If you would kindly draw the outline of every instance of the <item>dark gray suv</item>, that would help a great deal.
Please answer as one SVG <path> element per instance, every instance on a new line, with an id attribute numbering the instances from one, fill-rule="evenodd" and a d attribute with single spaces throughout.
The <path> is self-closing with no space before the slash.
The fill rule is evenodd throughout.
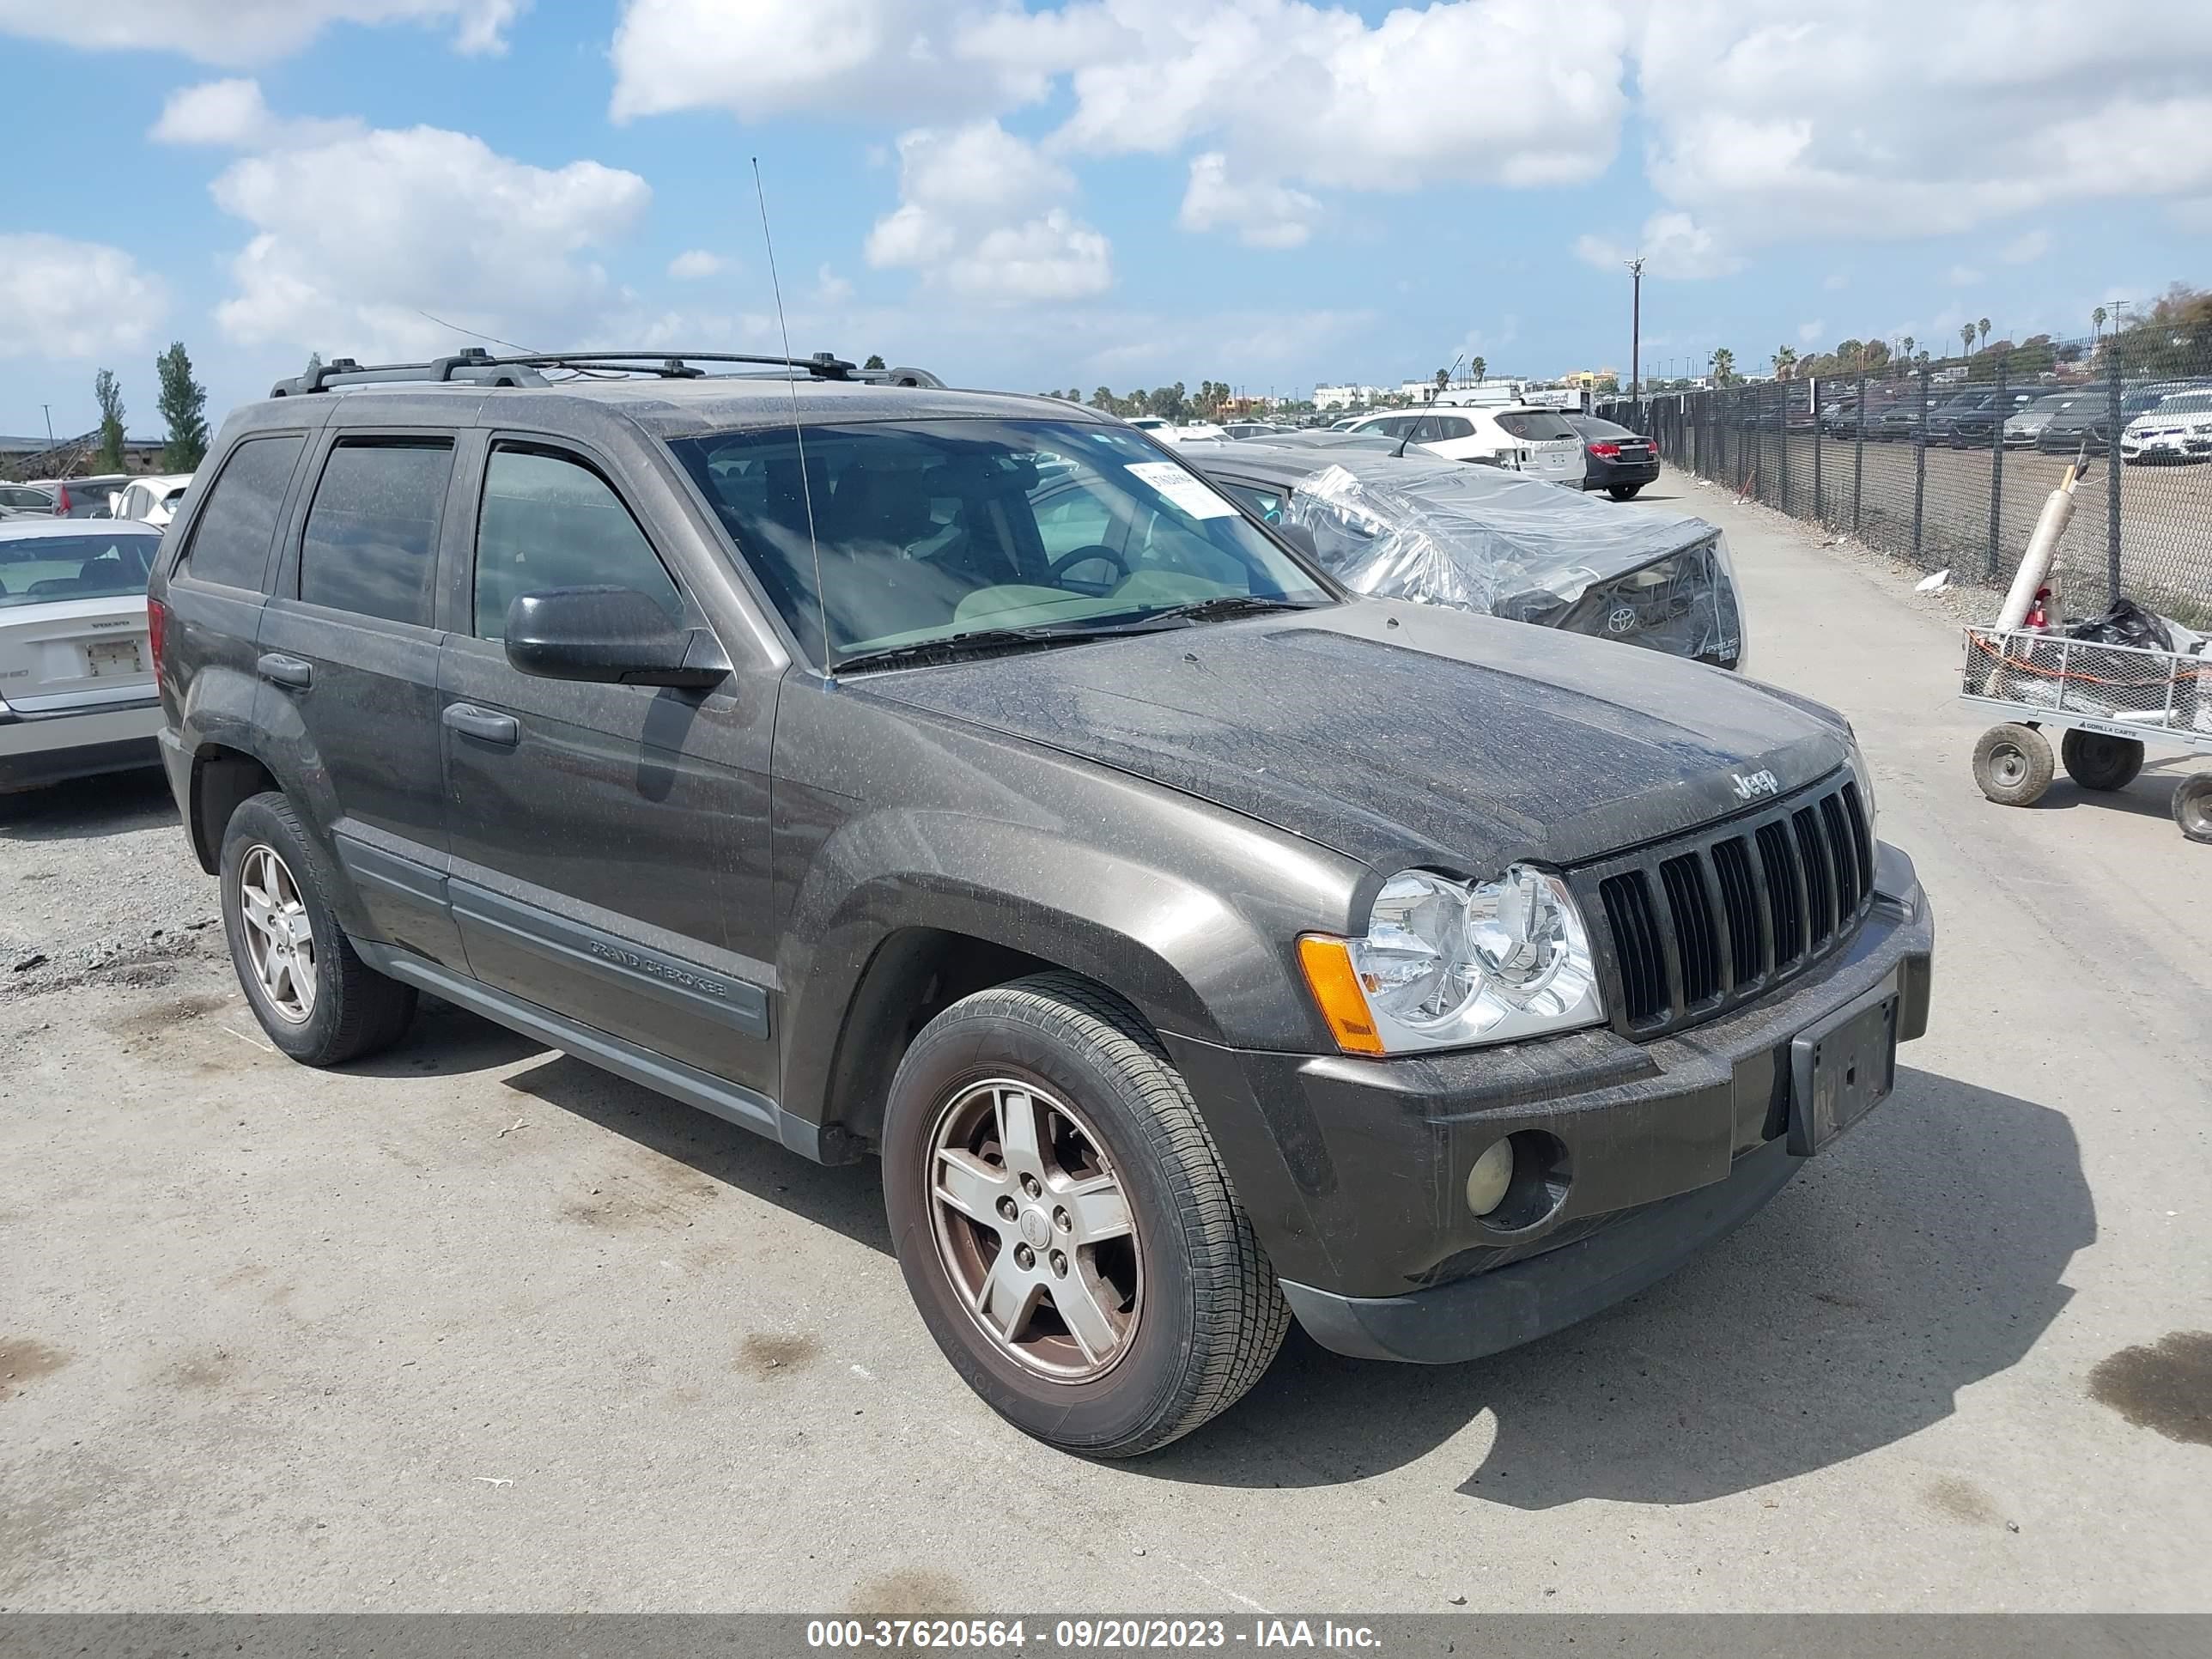
<path id="1" fill-rule="evenodd" d="M 379 371 L 336 365 L 232 415 L 164 546 L 149 599 L 168 772 L 251 1004 L 272 1042 L 306 1064 L 338 1065 L 399 1039 L 426 991 L 829 1163 L 878 1153 L 896 1251 L 923 1321 L 967 1382 L 1024 1431 L 1091 1455 L 1155 1449 L 1227 1407 L 1262 1374 L 1292 1320 L 1342 1353 L 1432 1362 L 1468 1359 L 1543 1334 L 1636 1291 L 1759 1209 L 1799 1166 L 1891 1090 L 1897 1043 L 1925 1029 L 1933 920 L 1908 860 L 1876 840 L 1869 775 L 1840 716 L 1717 670 L 1504 620 L 1346 596 L 1307 556 L 1138 431 L 1054 401 L 873 381 L 828 358 L 703 376 L 699 364 L 466 356 Z"/>

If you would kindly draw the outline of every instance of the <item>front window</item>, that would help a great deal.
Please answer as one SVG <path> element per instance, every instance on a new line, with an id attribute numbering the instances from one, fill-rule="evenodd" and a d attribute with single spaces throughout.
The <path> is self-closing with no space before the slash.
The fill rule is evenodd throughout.
<path id="1" fill-rule="evenodd" d="M 156 537 L 137 534 L 28 538 L 0 543 L 0 607 L 11 608 L 71 600 L 143 594 L 148 586 L 152 553 L 159 544 Z"/>
<path id="2" fill-rule="evenodd" d="M 830 668 L 897 665 L 903 653 L 921 660 L 982 645 L 1080 638 L 1126 628 L 1182 625 L 1212 612 L 1328 604 L 1331 594 L 1312 574 L 1250 523 L 1220 491 L 1122 427 L 1100 424 L 957 420 L 747 430 L 674 441 L 670 447 L 732 534 L 805 653 L 818 653 L 826 631 Z"/>

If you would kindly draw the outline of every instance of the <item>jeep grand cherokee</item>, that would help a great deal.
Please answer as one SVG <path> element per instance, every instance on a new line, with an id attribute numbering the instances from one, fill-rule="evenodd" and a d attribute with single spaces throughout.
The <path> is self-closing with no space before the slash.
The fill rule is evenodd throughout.
<path id="1" fill-rule="evenodd" d="M 1129 1455 L 1168 1443 L 1232 1403 L 1263 1373 L 1292 1320 L 1342 1353 L 1463 1361 L 1549 1332 L 1637 1291 L 1746 1218 L 1893 1085 L 1896 1043 L 1925 1028 L 1933 921 L 1908 860 L 1876 840 L 1873 790 L 1846 724 L 1833 713 L 1711 668 L 1481 616 L 1354 598 L 1147 435 L 1065 404 L 793 360 L 751 378 L 673 362 L 469 356 L 374 371 L 333 364 L 233 415 L 161 552 L 150 594 L 167 767 L 252 1007 L 273 1043 L 305 1064 L 335 1065 L 398 1040 L 427 991 L 829 1163 L 879 1154 L 896 1254 L 925 1324 L 957 1371 L 1014 1425 L 1073 1451 Z"/>

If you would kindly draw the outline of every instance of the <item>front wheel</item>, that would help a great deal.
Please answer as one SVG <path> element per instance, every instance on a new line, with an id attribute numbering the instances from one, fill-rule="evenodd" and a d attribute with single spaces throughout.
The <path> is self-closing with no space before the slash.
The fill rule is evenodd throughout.
<path id="1" fill-rule="evenodd" d="M 972 1389 L 1018 1429 L 1066 1450 L 1093 1456 L 1135 1456 L 1172 1442 L 1236 1402 L 1267 1370 L 1286 1334 L 1290 1312 L 1185 1084 L 1155 1036 L 1127 1004 L 1075 975 L 1048 973 L 981 992 L 947 1008 L 921 1031 L 902 1060 L 891 1086 L 882 1139 L 886 1206 L 902 1274 L 933 1338 Z"/>
<path id="2" fill-rule="evenodd" d="M 2185 837 L 2199 843 L 2212 842 L 2212 773 L 2197 773 L 2182 780 L 2174 791 L 2172 805 L 2172 815 Z"/>
<path id="3" fill-rule="evenodd" d="M 2049 741 L 2036 729 L 2019 723 L 2008 723 L 1991 728 L 1978 741 L 1972 758 L 1976 781 L 1988 799 L 1998 804 L 2017 806 L 2032 805 L 2042 797 L 2052 780 L 2055 758 Z"/>
<path id="4" fill-rule="evenodd" d="M 2075 728 L 2067 730 L 2061 741 L 2060 757 L 2066 772 L 2081 788 L 2108 793 L 2123 788 L 2140 774 L 2144 762 L 2145 748 L 2141 741 Z"/>

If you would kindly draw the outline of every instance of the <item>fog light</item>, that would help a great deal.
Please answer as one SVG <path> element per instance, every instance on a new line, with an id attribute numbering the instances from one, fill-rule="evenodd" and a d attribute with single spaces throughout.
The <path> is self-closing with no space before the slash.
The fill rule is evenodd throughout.
<path id="1" fill-rule="evenodd" d="M 1515 1154 L 1510 1138 L 1498 1139 L 1480 1156 L 1471 1169 L 1466 1182 L 1466 1199 L 1471 1212 L 1477 1217 L 1485 1217 L 1497 1210 L 1507 1196 L 1514 1171 Z"/>

